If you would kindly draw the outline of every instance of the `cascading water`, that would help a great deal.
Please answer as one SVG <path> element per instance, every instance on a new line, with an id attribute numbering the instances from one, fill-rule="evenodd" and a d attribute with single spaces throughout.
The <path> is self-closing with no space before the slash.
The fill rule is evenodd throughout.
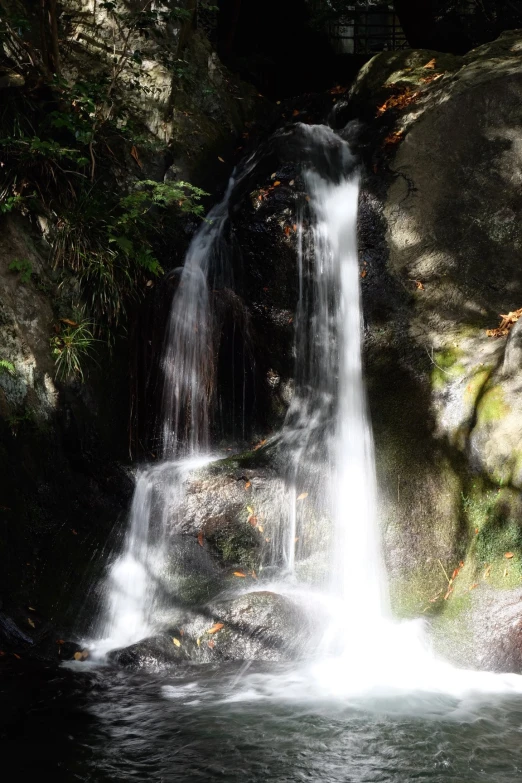
<path id="1" fill-rule="evenodd" d="M 214 383 L 212 316 L 209 293 L 212 286 L 228 284 L 231 276 L 223 234 L 229 211 L 230 198 L 235 185 L 251 171 L 254 161 L 253 156 L 244 163 L 239 173 L 231 177 L 223 200 L 212 209 L 191 242 L 172 303 L 162 362 L 164 380 L 162 406 L 161 437 L 162 459 L 160 463 L 143 469 L 138 474 L 122 553 L 111 566 L 105 590 L 106 604 L 93 646 L 94 654 L 101 656 L 111 649 L 128 645 L 150 635 L 168 616 L 169 607 L 174 598 L 168 576 L 168 528 L 172 512 L 181 502 L 185 480 L 190 470 L 209 461 L 209 409 Z"/>
<path id="2" fill-rule="evenodd" d="M 233 698 L 319 698 L 359 694 L 422 691 L 452 692 L 522 690 L 521 677 L 459 671 L 434 657 L 424 639 L 421 622 L 397 623 L 390 620 L 377 521 L 377 498 L 372 437 L 365 398 L 361 350 L 362 324 L 356 235 L 359 174 L 348 144 L 326 126 L 299 126 L 303 162 L 303 177 L 309 196 L 298 227 L 299 301 L 296 317 L 296 388 L 279 441 L 279 455 L 286 467 L 288 509 L 279 511 L 281 521 L 272 546 L 270 575 L 279 567 L 280 582 L 272 578 L 272 587 L 288 593 L 290 583 L 299 583 L 302 566 L 311 553 L 301 499 L 311 494 L 329 525 L 323 530 L 325 586 L 331 619 L 314 662 L 300 665 L 289 675 L 249 675 Z M 183 498 L 185 476 L 197 464 L 208 461 L 210 408 L 215 381 L 210 356 L 213 346 L 210 288 L 228 275 L 224 231 L 236 179 L 231 179 L 224 200 L 212 211 L 191 244 L 174 298 L 165 342 L 162 434 L 163 462 L 142 471 L 138 476 L 123 553 L 114 563 L 109 573 L 106 610 L 94 649 L 99 656 L 113 647 L 125 646 L 148 635 L 168 619 L 169 607 L 176 601 L 165 573 L 167 564 L 169 519 Z M 256 159 L 249 159 L 240 173 L 242 178 L 252 171 Z"/>

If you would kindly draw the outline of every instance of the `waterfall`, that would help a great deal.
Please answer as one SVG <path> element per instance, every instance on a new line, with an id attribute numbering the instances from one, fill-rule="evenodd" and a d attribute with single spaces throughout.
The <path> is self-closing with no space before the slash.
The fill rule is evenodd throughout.
<path id="1" fill-rule="evenodd" d="M 210 408 L 214 387 L 214 356 L 212 314 L 209 292 L 213 287 L 231 285 L 232 273 L 228 261 L 227 245 L 223 236 L 229 213 L 230 199 L 236 185 L 251 172 L 256 156 L 250 156 L 230 179 L 223 200 L 211 210 L 192 240 L 179 276 L 179 282 L 172 302 L 162 359 L 163 385 L 161 424 L 161 461 L 138 472 L 122 553 L 110 567 L 104 590 L 105 604 L 92 647 L 95 655 L 102 656 L 110 649 L 129 645 L 153 633 L 169 616 L 169 609 L 176 600 L 169 589 L 168 568 L 168 533 L 171 516 L 183 497 L 185 479 L 192 469 L 209 461 L 209 438 Z"/>

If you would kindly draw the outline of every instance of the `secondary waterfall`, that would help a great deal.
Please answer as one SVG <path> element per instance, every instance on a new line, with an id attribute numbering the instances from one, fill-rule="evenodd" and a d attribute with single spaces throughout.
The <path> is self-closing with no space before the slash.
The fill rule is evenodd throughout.
<path id="1" fill-rule="evenodd" d="M 212 286 L 229 284 L 232 275 L 222 234 L 228 217 L 230 197 L 237 183 L 251 171 L 255 159 L 252 155 L 230 179 L 223 200 L 212 209 L 191 242 L 183 267 L 179 272 L 178 286 L 172 302 L 162 361 L 164 379 L 161 421 L 161 459 L 159 463 L 140 470 L 138 474 L 122 553 L 110 567 L 105 590 L 105 607 L 96 635 L 98 639 L 93 645 L 95 654 L 102 655 L 111 649 L 128 645 L 145 637 L 161 626 L 164 614 L 175 601 L 175 589 L 168 571 L 168 527 L 172 511 L 181 501 L 185 479 L 190 470 L 209 461 L 209 439 L 210 407 L 214 384 L 212 316 L 209 293 Z"/>

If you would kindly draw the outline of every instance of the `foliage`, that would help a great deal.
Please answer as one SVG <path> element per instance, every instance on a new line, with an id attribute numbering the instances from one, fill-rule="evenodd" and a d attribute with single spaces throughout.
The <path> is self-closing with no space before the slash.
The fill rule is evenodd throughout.
<path id="1" fill-rule="evenodd" d="M 70 320 L 60 334 L 52 338 L 51 343 L 52 353 L 55 358 L 56 374 L 57 378 L 64 381 L 78 379 L 83 381 L 84 377 L 83 363 L 86 358 L 91 355 L 93 344 L 95 340 L 92 330 L 92 323 L 84 319 L 78 323 Z"/>
<path id="2" fill-rule="evenodd" d="M 6 372 L 11 375 L 15 375 L 15 368 L 13 364 L 7 360 L 3 359 L 0 359 L 0 374 L 4 372 Z"/>
<path id="3" fill-rule="evenodd" d="M 153 279 L 163 272 L 157 253 L 166 232 L 175 230 L 175 214 L 202 215 L 201 198 L 205 192 L 185 182 L 142 180 L 140 155 L 155 147 L 152 137 L 129 116 L 121 96 L 131 87 L 147 92 L 140 67 L 141 55 L 135 44 L 139 37 L 164 35 L 168 25 L 181 25 L 190 20 L 192 12 L 175 7 L 152 9 L 146 0 L 132 7 L 120 0 L 109 0 L 98 5 L 117 26 L 123 40 L 119 52 L 88 77 L 69 82 L 61 76 L 58 53 L 52 51 L 54 29 L 40 30 L 39 35 L 24 35 L 24 30 L 34 33 L 39 17 L 29 15 L 23 3 L 13 0 L 0 25 L 0 60 L 22 73 L 27 86 L 3 92 L 0 107 L 0 215 L 14 211 L 44 219 L 52 267 L 61 275 L 60 291 L 75 291 L 73 302 L 87 305 L 90 319 L 52 339 L 59 376 L 82 376 L 79 359 L 89 351 L 89 334 L 113 341 L 116 326 L 121 328 L 131 303 L 139 298 Z M 14 261 L 9 268 L 20 273 L 22 283 L 29 281 L 32 270 L 28 262 Z M 37 50 L 24 40 L 48 42 Z M 65 15 L 57 20 L 61 26 L 69 24 Z M 66 28 L 61 29 L 61 41 L 66 39 Z M 41 1 L 50 8 L 49 0 Z"/>
<path id="4" fill-rule="evenodd" d="M 32 265 L 30 261 L 26 259 L 16 259 L 9 263 L 8 269 L 11 271 L 20 273 L 20 281 L 25 284 L 29 282 L 31 278 L 32 272 Z"/>

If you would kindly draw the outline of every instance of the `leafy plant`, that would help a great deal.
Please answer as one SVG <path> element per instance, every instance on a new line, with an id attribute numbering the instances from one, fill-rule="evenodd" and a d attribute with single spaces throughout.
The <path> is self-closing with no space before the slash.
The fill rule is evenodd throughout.
<path id="1" fill-rule="evenodd" d="M 14 375 L 15 373 L 15 368 L 13 364 L 9 361 L 4 359 L 0 359 L 0 373 L 5 372 L 6 372 L 10 375 Z"/>
<path id="2" fill-rule="evenodd" d="M 60 334 L 52 338 L 51 343 L 52 353 L 55 358 L 56 378 L 65 381 L 77 378 L 84 381 L 83 361 L 91 355 L 93 344 L 95 340 L 92 330 L 92 323 L 86 320 L 82 320 L 78 323 L 70 320 Z"/>
<path id="3" fill-rule="evenodd" d="M 29 282 L 33 271 L 31 262 L 26 259 L 16 259 L 9 263 L 8 269 L 11 271 L 20 273 L 20 281 L 25 284 Z"/>

